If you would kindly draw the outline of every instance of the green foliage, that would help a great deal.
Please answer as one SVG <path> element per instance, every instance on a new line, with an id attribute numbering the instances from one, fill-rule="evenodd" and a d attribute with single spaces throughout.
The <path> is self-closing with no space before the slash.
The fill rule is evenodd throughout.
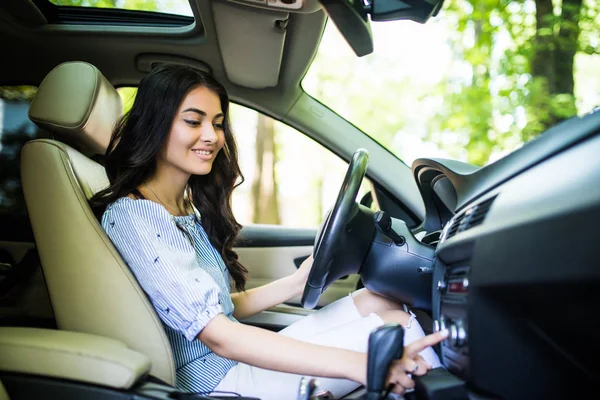
<path id="1" fill-rule="evenodd" d="M 34 97 L 37 91 L 37 88 L 33 86 L 0 86 L 0 99 L 11 101 L 14 100 L 22 100 L 31 101 Z"/>
<path id="2" fill-rule="evenodd" d="M 442 12 L 427 26 L 440 26 L 451 53 L 450 67 L 434 85 L 418 84 L 420 70 L 413 76 L 400 79 L 392 73 L 399 63 L 409 63 L 421 54 L 411 54 L 405 59 L 393 57 L 393 48 L 378 53 L 377 44 L 384 40 L 374 23 L 375 53 L 358 61 L 340 57 L 340 51 L 330 44 L 327 33 L 307 78 L 313 84 L 304 86 L 312 94 L 404 159 L 411 159 L 413 152 L 404 143 L 416 111 L 427 127 L 420 137 L 424 151 L 432 144 L 449 156 L 478 165 L 485 165 L 541 134 L 551 127 L 586 110 L 578 110 L 577 105 L 583 103 L 575 91 L 575 81 L 591 80 L 589 76 L 579 75 L 575 59 L 578 54 L 597 55 L 600 47 L 600 6 L 593 0 L 499 0 L 446 0 Z M 396 29 L 390 29 L 386 34 L 408 41 L 421 39 L 402 36 L 402 22 L 394 22 Z M 418 105 L 427 101 L 435 105 L 430 109 Z"/>
<path id="3" fill-rule="evenodd" d="M 395 66 L 391 60 L 376 60 L 376 65 L 368 62 L 357 69 L 353 68 L 354 64 L 346 58 L 355 56 L 346 52 L 342 55 L 326 51 L 319 53 L 317 58 L 311 67 L 312 82 L 302 82 L 314 96 L 325 105 L 332 107 L 341 115 L 358 126 L 386 147 L 391 147 L 396 133 L 403 125 L 403 119 L 404 109 L 398 106 L 397 98 L 399 93 L 406 91 L 408 84 L 404 79 L 394 76 Z M 364 88 L 367 82 L 370 89 Z M 372 74 L 373 69 L 378 74 Z"/>
<path id="4" fill-rule="evenodd" d="M 447 85 L 441 84 L 439 90 L 452 104 L 447 109 L 440 112 L 432 122 L 429 138 L 436 141 L 434 132 L 460 129 L 469 137 L 466 147 L 468 151 L 468 161 L 477 165 L 485 165 L 494 150 L 504 150 L 516 143 L 525 143 L 559 122 L 577 115 L 576 100 L 573 86 L 575 53 L 583 47 L 590 54 L 595 54 L 597 49 L 589 44 L 597 42 L 597 29 L 598 9 L 596 5 L 580 7 L 577 0 L 563 0 L 556 8 L 550 3 L 547 11 L 541 7 L 536 9 L 532 1 L 512 2 L 501 0 L 489 0 L 482 2 L 474 0 L 451 0 L 445 11 L 458 19 L 458 29 L 452 43 L 457 58 L 462 58 L 468 62 L 472 70 L 473 79 L 454 93 L 448 92 Z M 497 122 L 507 118 L 513 121 L 506 129 L 499 126 Z M 507 49 L 498 57 L 494 51 L 503 44 Z M 525 121 L 518 113 L 518 109 L 525 110 Z M 465 124 L 459 126 L 454 122 L 458 119 Z M 474 46 L 465 46 L 464 42 L 473 42 Z M 577 42 L 582 28 L 582 42 Z"/>

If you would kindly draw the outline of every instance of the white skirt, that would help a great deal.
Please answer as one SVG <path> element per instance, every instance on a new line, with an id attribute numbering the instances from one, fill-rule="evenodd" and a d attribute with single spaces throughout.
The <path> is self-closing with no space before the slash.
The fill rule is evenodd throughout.
<path id="1" fill-rule="evenodd" d="M 279 334 L 297 339 L 302 341 L 326 346 L 342 348 L 359 352 L 367 353 L 369 334 L 376 328 L 384 324 L 382 320 L 375 312 L 362 318 L 355 305 L 351 295 L 326 306 L 314 313 L 280 331 Z M 218 396 L 219 392 L 234 392 L 245 396 L 258 398 L 262 400 L 296 400 L 302 375 L 281 372 L 263 369 L 246 364 L 238 363 L 225 376 L 214 390 L 213 394 Z M 335 398 L 340 398 L 358 388 L 359 384 L 353 381 L 341 379 L 317 377 L 318 385 L 318 391 L 327 390 L 331 392 Z M 408 325 L 405 329 L 404 345 L 406 345 L 424 336 L 424 332 L 413 314 Z M 429 348 L 420 353 L 433 368 L 441 366 L 438 356 L 433 349 Z"/>

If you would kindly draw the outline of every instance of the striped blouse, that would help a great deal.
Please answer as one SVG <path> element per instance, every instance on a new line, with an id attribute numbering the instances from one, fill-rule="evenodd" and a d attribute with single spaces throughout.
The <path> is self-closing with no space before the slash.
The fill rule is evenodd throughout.
<path id="1" fill-rule="evenodd" d="M 236 362 L 219 356 L 213 352 L 196 337 L 215 316 L 222 313 L 234 322 L 233 311 L 234 307 L 230 297 L 229 274 L 220 254 L 211 244 L 201 222 L 199 213 L 182 216 L 173 216 L 162 206 L 149 200 L 122 197 L 108 206 L 102 218 L 102 226 L 146 293 L 163 323 L 175 357 L 177 387 L 190 392 L 208 393 L 212 391 Z"/>

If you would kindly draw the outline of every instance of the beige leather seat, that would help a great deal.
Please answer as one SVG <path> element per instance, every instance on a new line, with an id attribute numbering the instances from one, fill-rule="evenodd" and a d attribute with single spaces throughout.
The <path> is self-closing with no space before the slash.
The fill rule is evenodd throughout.
<path id="1" fill-rule="evenodd" d="M 0 400 L 9 400 L 9 398 L 8 394 L 5 389 L 0 380 Z"/>
<path id="2" fill-rule="evenodd" d="M 148 357 L 130 349 L 123 343 L 109 338 L 82 333 L 57 330 L 11 327 L 0 327 L 0 371 L 23 377 L 38 376 L 45 378 L 56 378 L 74 382 L 82 382 L 117 389 L 129 390 L 149 373 L 151 363 Z M 13 388 L 18 398 L 30 397 L 22 392 L 24 383 L 16 381 Z M 2 375 L 10 380 L 14 375 Z M 30 382 L 34 387 L 36 382 Z"/>
<path id="3" fill-rule="evenodd" d="M 61 141 L 44 139 L 31 141 L 25 145 L 22 152 L 21 167 L 23 189 L 57 324 L 59 329 L 94 334 L 122 341 L 130 348 L 148 356 L 152 363 L 151 375 L 175 386 L 175 375 L 172 351 L 160 321 L 139 285 L 104 232 L 88 204 L 90 197 L 109 184 L 103 167 L 73 147 L 78 147 L 86 153 L 104 154 L 114 125 L 123 112 L 118 93 L 95 66 L 81 62 L 70 62 L 59 65 L 49 73 L 40 86 L 29 110 L 30 119 L 46 130 L 54 133 Z"/>

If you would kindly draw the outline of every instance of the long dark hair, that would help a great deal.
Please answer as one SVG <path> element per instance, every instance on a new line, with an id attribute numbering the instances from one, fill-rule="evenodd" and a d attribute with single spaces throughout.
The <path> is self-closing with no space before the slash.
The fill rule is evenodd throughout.
<path id="1" fill-rule="evenodd" d="M 241 228 L 233 214 L 231 204 L 232 190 L 244 181 L 239 167 L 236 141 L 233 135 L 229 118 L 229 99 L 224 87 L 209 74 L 186 66 L 164 64 L 155 68 L 141 80 L 134 103 L 130 111 L 124 115 L 114 130 L 105 158 L 105 166 L 110 184 L 108 188 L 96 194 L 91 200 L 92 206 L 102 208 L 120 198 L 137 192 L 137 188 L 155 173 L 157 156 L 167 140 L 176 112 L 186 95 L 194 88 L 205 87 L 219 96 L 224 117 L 224 130 L 225 144 L 214 160 L 211 172 L 206 175 L 192 175 L 188 182 L 188 194 L 191 194 L 190 201 L 201 212 L 202 224 L 212 244 L 220 253 L 228 269 L 238 291 L 244 290 L 247 270 L 238 260 L 238 256 L 233 249 L 233 243 Z"/>

